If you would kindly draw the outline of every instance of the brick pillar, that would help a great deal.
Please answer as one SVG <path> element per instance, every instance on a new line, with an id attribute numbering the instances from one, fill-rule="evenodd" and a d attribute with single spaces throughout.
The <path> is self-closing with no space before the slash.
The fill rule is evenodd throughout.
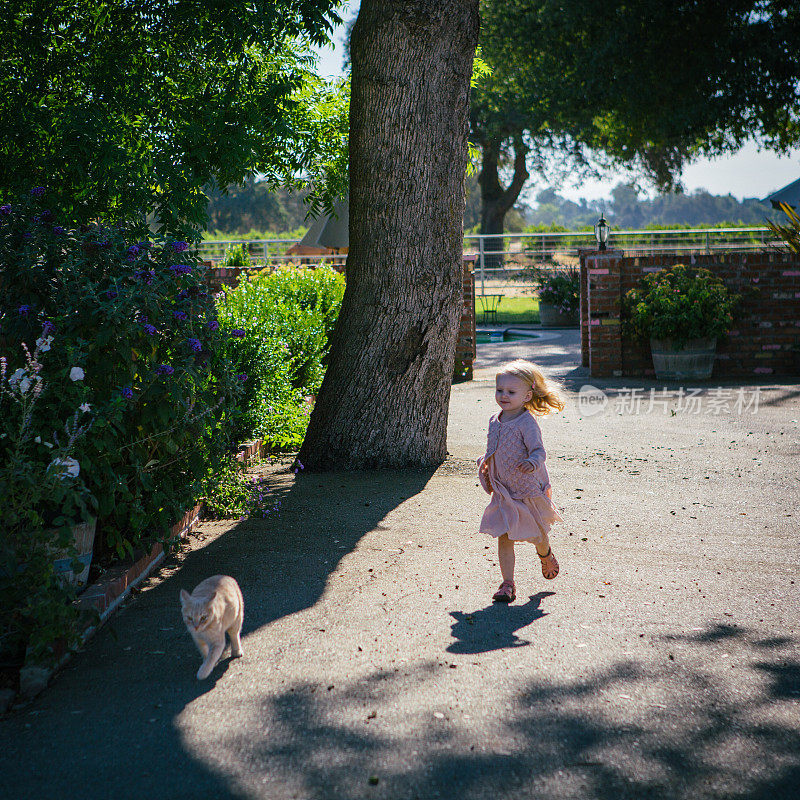
<path id="1" fill-rule="evenodd" d="M 589 323 L 587 299 L 587 294 L 588 290 L 587 279 L 586 256 L 597 252 L 595 248 L 579 248 L 580 276 L 579 305 L 579 314 L 581 337 L 581 363 L 583 367 L 589 367 Z"/>
<path id="2" fill-rule="evenodd" d="M 588 352 L 588 362 L 589 374 L 594 377 L 622 376 L 622 348 L 620 324 L 621 295 L 620 276 L 620 263 L 624 252 L 617 250 L 608 250 L 584 254 L 582 261 L 585 266 L 586 278 L 586 324 Z"/>
<path id="3" fill-rule="evenodd" d="M 475 256 L 466 256 L 463 263 L 463 305 L 459 331 L 456 345 L 454 375 L 452 380 L 456 383 L 471 380 L 473 376 L 473 367 L 476 357 L 475 287 L 473 265 Z"/>

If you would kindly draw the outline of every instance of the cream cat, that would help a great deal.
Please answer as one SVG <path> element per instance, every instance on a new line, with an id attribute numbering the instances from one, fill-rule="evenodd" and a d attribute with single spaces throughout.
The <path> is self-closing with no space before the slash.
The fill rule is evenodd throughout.
<path id="1" fill-rule="evenodd" d="M 215 575 L 204 580 L 196 586 L 191 595 L 183 589 L 180 593 L 182 615 L 187 628 L 204 659 L 196 678 L 201 681 L 209 676 L 224 650 L 226 631 L 231 641 L 231 657 L 237 658 L 243 655 L 240 637 L 243 621 L 243 597 L 236 580 L 229 576 Z"/>

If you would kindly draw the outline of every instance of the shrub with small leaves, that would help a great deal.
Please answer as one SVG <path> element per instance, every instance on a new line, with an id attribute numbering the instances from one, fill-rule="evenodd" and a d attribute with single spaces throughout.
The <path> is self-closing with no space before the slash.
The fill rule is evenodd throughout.
<path id="1" fill-rule="evenodd" d="M 578 312 L 580 297 L 580 272 L 573 267 L 558 270 L 533 267 L 528 270 L 530 278 L 538 288 L 539 301 L 555 306 L 561 314 L 572 314 Z"/>
<path id="2" fill-rule="evenodd" d="M 227 288 L 218 297 L 218 316 L 223 330 L 227 332 L 225 347 L 228 360 L 237 374 L 246 376 L 238 437 L 242 439 L 251 436 L 261 436 L 274 449 L 286 450 L 299 447 L 306 430 L 311 409 L 305 398 L 316 393 L 322 381 L 330 337 L 338 315 L 344 291 L 344 277 L 329 267 L 307 268 L 285 267 L 272 272 L 265 270 L 243 277 L 235 288 Z"/>
<path id="3" fill-rule="evenodd" d="M 730 291 L 721 279 L 709 270 L 678 264 L 644 276 L 640 281 L 639 287 L 629 290 L 623 298 L 622 311 L 622 335 L 642 341 L 650 339 L 673 340 L 679 348 L 689 340 L 724 335 L 733 325 L 733 314 L 743 296 Z"/>

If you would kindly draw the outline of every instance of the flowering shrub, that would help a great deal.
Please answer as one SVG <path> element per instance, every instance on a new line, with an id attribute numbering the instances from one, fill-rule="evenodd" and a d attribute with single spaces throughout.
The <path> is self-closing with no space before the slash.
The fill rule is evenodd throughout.
<path id="1" fill-rule="evenodd" d="M 623 298 L 622 311 L 622 335 L 639 340 L 658 339 L 672 339 L 679 348 L 692 339 L 721 336 L 733 326 L 733 313 L 743 297 L 728 290 L 722 280 L 707 269 L 688 267 L 680 263 L 643 277 L 638 288 L 630 289 Z"/>
<path id="2" fill-rule="evenodd" d="M 3 535 L 0 539 L 0 649 L 4 661 L 20 662 L 27 647 L 33 659 L 41 662 L 55 659 L 78 638 L 78 614 L 69 602 L 72 590 L 55 579 L 53 559 L 56 553 L 76 556 L 70 526 L 91 518 L 95 503 L 82 478 L 80 462 L 73 456 L 77 443 L 92 426 L 91 406 L 86 402 L 76 405 L 82 390 L 69 384 L 82 380 L 78 367 L 54 376 L 49 368 L 59 343 L 46 324 L 32 354 L 24 341 L 20 348 L 25 357 L 20 367 L 10 372 L 6 356 L 0 356 L 0 416 L 3 420 L 0 435 L 0 496 L 2 500 Z M 73 406 L 64 406 L 65 419 L 42 414 L 39 409 L 53 395 L 73 396 Z"/>
<path id="3" fill-rule="evenodd" d="M 187 242 L 130 241 L 123 226 L 90 225 L 74 231 L 58 226 L 44 206 L 48 196 L 44 191 L 22 203 L 6 203 L 0 218 L 0 352 L 8 352 L 10 373 L 23 365 L 11 360 L 20 343 L 40 338 L 46 329 L 60 345 L 49 353 L 48 365 L 64 390 L 40 395 L 41 420 L 64 418 L 66 412 L 86 402 L 94 414 L 91 431 L 75 444 L 75 457 L 81 465 L 81 476 L 97 503 L 98 529 L 96 549 L 112 548 L 119 556 L 162 535 L 196 498 L 209 466 L 232 447 L 226 424 L 236 416 L 235 401 L 242 384 L 227 364 L 226 333 L 219 329 L 214 303 L 203 283 L 203 268 L 189 252 Z M 0 420 L 0 431 L 5 431 L 6 420 Z"/>
<path id="4" fill-rule="evenodd" d="M 322 381 L 330 337 L 337 318 L 344 290 L 344 277 L 330 267 L 308 268 L 285 267 L 273 272 L 265 270 L 243 277 L 236 288 L 227 288 L 218 298 L 218 314 L 222 329 L 228 332 L 225 346 L 226 356 L 244 386 L 243 413 L 237 433 L 240 439 L 252 435 L 261 436 L 276 449 L 295 448 L 302 442 L 311 408 L 304 398 L 317 392 Z"/>
<path id="5" fill-rule="evenodd" d="M 540 301 L 555 306 L 560 313 L 567 314 L 577 313 L 579 308 L 580 286 L 580 275 L 577 269 L 571 267 L 564 270 L 553 271 L 540 268 L 532 268 L 532 277 L 537 288 Z"/>
<path id="6" fill-rule="evenodd" d="M 264 518 L 280 510 L 281 501 L 275 497 L 263 476 L 247 474 L 236 460 L 231 458 L 221 467 L 209 473 L 206 488 L 204 513 L 213 518 L 241 518 L 249 517 Z"/>

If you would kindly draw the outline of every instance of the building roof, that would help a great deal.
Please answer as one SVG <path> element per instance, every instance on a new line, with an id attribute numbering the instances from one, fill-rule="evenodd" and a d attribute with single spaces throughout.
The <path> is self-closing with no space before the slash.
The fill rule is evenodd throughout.
<path id="1" fill-rule="evenodd" d="M 764 201 L 771 201 L 773 208 L 780 209 L 780 203 L 784 203 L 796 209 L 800 207 L 800 178 L 784 187 L 769 195 Z"/>
<path id="2" fill-rule="evenodd" d="M 334 202 L 334 216 L 322 214 L 315 220 L 301 241 L 300 245 L 319 246 L 338 250 L 349 247 L 349 197 Z"/>

